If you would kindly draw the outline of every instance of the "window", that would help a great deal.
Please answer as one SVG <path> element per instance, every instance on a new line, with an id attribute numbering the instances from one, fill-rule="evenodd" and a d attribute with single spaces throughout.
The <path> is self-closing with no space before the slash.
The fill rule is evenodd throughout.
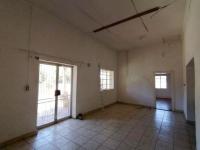
<path id="1" fill-rule="evenodd" d="M 158 89 L 167 89 L 167 76 L 165 75 L 156 75 L 155 78 L 155 88 Z"/>
<path id="2" fill-rule="evenodd" d="M 107 90 L 114 89 L 114 71 L 102 69 L 100 71 L 100 80 L 101 90 Z"/>

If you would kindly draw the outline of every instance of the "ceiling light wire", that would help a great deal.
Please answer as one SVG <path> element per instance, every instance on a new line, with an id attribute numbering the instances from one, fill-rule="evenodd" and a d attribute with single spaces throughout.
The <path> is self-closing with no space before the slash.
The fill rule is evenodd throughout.
<path id="1" fill-rule="evenodd" d="M 148 32 L 149 32 L 148 28 L 144 21 L 142 17 L 139 17 L 141 22 L 143 25 L 147 33 Z M 130 0 L 132 5 L 136 12 L 137 14 L 138 12 L 135 2 L 133 1 L 135 0 Z"/>

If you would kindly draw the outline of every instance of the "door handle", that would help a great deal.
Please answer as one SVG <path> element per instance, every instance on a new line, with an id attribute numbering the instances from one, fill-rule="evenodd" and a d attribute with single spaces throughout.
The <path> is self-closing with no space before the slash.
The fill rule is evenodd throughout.
<path id="1" fill-rule="evenodd" d="M 57 96 L 61 95 L 61 91 L 59 90 L 55 90 L 55 96 Z"/>

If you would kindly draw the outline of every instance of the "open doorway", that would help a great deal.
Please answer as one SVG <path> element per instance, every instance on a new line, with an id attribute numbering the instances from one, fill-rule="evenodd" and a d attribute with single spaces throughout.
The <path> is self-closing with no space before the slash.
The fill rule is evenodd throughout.
<path id="1" fill-rule="evenodd" d="M 186 82 L 187 88 L 187 120 L 191 122 L 195 123 L 195 76 L 194 63 L 194 59 L 192 59 L 188 64 L 186 67 L 186 80 L 187 84 Z"/>
<path id="2" fill-rule="evenodd" d="M 72 100 L 71 102 L 72 96 L 72 76 L 73 70 L 71 66 L 57 64 L 55 63 L 44 62 L 40 62 L 39 67 L 39 77 L 38 94 L 38 98 L 37 119 L 37 127 L 40 127 L 48 125 L 67 118 L 71 117 L 71 106 Z"/>
<path id="3" fill-rule="evenodd" d="M 158 72 L 160 73 L 155 73 L 154 78 L 155 76 L 155 89 L 156 105 L 156 109 L 166 110 L 168 111 L 172 110 L 172 105 L 171 88 L 171 74 L 166 72 Z"/>

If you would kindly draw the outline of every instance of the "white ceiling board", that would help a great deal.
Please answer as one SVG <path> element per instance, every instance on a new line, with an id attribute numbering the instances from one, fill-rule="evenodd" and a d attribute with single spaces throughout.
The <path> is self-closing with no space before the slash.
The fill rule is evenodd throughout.
<path id="1" fill-rule="evenodd" d="M 125 50 L 130 49 L 134 47 L 138 47 L 162 41 L 163 38 L 167 38 L 174 37 L 181 34 L 182 30 L 183 19 L 185 4 L 185 0 L 134 0 L 136 6 L 139 13 L 140 12 L 158 6 L 163 6 L 172 3 L 169 7 L 161 10 L 152 18 L 150 17 L 153 13 L 142 17 L 146 26 L 147 26 L 150 32 L 146 32 L 146 31 L 140 19 L 135 19 L 113 27 L 106 30 L 101 31 L 97 33 L 93 33 L 92 31 L 103 26 L 125 18 L 132 15 L 136 14 L 134 7 L 130 0 L 31 0 L 53 12 L 59 17 L 77 27 L 82 31 L 88 33 L 94 38 L 117 50 Z"/>
<path id="2" fill-rule="evenodd" d="M 96 22 L 91 19 L 79 9 L 75 6 L 73 1 L 69 0 L 31 0 L 35 3 L 38 4 L 43 7 L 44 7 L 49 10 L 53 12 L 58 16 L 63 19 L 71 23 L 82 30 L 82 31 L 87 32 L 91 32 L 91 29 L 96 28 L 99 26 Z"/>
<path id="3" fill-rule="evenodd" d="M 175 0 L 132 0 L 134 1 L 138 11 L 140 12 L 153 8 L 157 6 L 163 6 L 172 2 L 173 1 Z"/>
<path id="4" fill-rule="evenodd" d="M 101 32 L 100 31 L 97 35 L 96 33 L 92 34 L 93 37 L 99 40 L 107 45 L 108 45 L 112 48 L 119 50 L 123 49 L 127 49 L 131 47 L 132 45 L 128 42 L 122 38 L 121 39 L 120 35 L 116 34 L 109 30 L 105 30 Z"/>
<path id="5" fill-rule="evenodd" d="M 83 0 L 78 0 L 79 6 L 86 10 L 90 14 L 94 17 L 100 22 L 104 25 L 109 24 L 111 23 L 127 17 L 136 13 L 129 0 Z"/>
<path id="6" fill-rule="evenodd" d="M 166 36 L 169 34 L 173 35 L 180 34 L 180 33 L 182 29 L 184 6 L 184 4 L 182 0 L 179 0 L 174 3 L 166 8 L 161 10 L 157 13 L 152 16 L 152 14 L 147 15 L 143 17 L 144 20 L 149 29 L 152 34 L 157 34 L 159 37 L 159 35 Z M 178 10 L 176 9 L 179 7 L 180 7 Z"/>
<path id="7" fill-rule="evenodd" d="M 85 13 L 86 16 L 92 20 L 97 24 L 96 28 L 103 25 L 102 22 L 102 18 L 98 13 L 94 6 L 93 7 L 93 2 L 89 0 L 75 0 L 77 1 L 70 0 L 73 1 L 74 5 L 80 10 Z M 93 31 L 95 28 L 90 28 L 90 31 Z"/>
<path id="8" fill-rule="evenodd" d="M 121 35 L 119 36 L 128 42 L 135 43 L 137 39 L 141 38 L 140 37 L 145 35 L 146 33 L 146 31 L 141 22 L 140 19 L 134 19 L 136 20 L 132 20 L 114 27 L 110 28 L 111 31 L 116 34 Z"/>

